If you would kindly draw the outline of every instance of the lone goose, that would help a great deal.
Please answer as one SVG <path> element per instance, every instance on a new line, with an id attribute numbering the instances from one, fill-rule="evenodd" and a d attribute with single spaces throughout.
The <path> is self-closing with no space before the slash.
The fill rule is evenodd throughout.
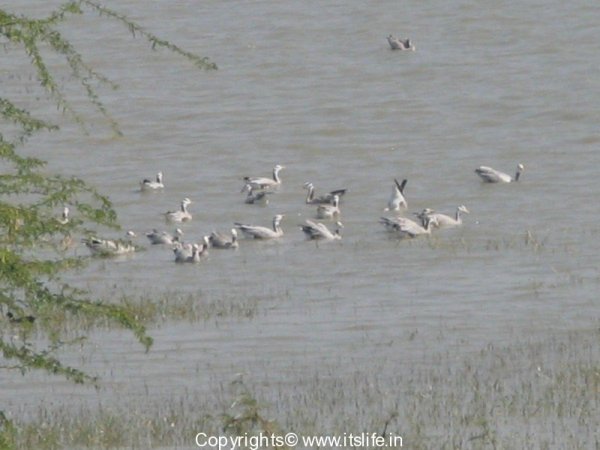
<path id="1" fill-rule="evenodd" d="M 423 227 L 414 221 L 406 218 L 400 217 L 394 219 L 390 219 L 385 217 L 381 217 L 380 222 L 390 231 L 394 232 L 400 237 L 404 238 L 405 237 L 413 238 L 422 235 L 431 234 L 431 227 L 436 225 L 435 218 L 425 217 L 425 225 Z"/>
<path id="2" fill-rule="evenodd" d="M 269 228 L 261 226 L 247 225 L 239 223 L 234 223 L 235 227 L 242 231 L 246 236 L 251 238 L 258 239 L 269 239 L 278 238 L 283 236 L 283 231 L 280 226 L 280 223 L 284 216 L 278 214 L 273 217 L 272 228 Z"/>
<path id="3" fill-rule="evenodd" d="M 210 243 L 213 248 L 222 249 L 234 249 L 239 247 L 237 230 L 234 227 L 231 231 L 231 235 L 230 237 L 222 233 L 216 232 L 217 231 L 212 232 L 209 238 Z"/>
<path id="4" fill-rule="evenodd" d="M 462 224 L 462 220 L 461 213 L 469 214 L 469 210 L 463 205 L 459 205 L 456 210 L 455 217 L 453 217 L 440 213 L 436 213 L 432 210 L 428 208 L 419 213 L 415 213 L 421 221 L 424 227 L 426 217 L 435 218 L 434 226 L 439 228 L 444 227 L 449 227 L 458 226 Z"/>
<path id="5" fill-rule="evenodd" d="M 281 180 L 279 176 L 279 172 L 286 167 L 277 164 L 273 169 L 272 178 L 264 177 L 244 177 L 245 185 L 242 191 L 246 190 L 248 185 L 254 189 L 266 189 L 276 187 L 281 184 Z"/>
<path id="6" fill-rule="evenodd" d="M 339 206 L 339 195 L 334 195 L 331 204 L 320 204 L 317 208 L 317 218 L 322 219 L 330 219 L 337 216 L 341 213 Z"/>
<path id="7" fill-rule="evenodd" d="M 169 211 L 165 213 L 165 217 L 168 221 L 177 222 L 181 222 L 188 221 L 192 220 L 192 216 L 187 209 L 187 206 L 192 203 L 190 199 L 186 197 L 182 200 L 180 210 L 176 211 Z"/>
<path id="8" fill-rule="evenodd" d="M 149 179 L 144 179 L 140 182 L 141 190 L 155 190 L 164 188 L 163 179 L 163 173 L 159 171 L 156 176 L 156 179 L 157 180 L 153 181 Z"/>
<path id="9" fill-rule="evenodd" d="M 144 233 L 152 245 L 167 244 L 172 245 L 179 241 L 181 236 L 183 235 L 183 231 L 179 228 L 177 228 L 173 235 L 165 231 L 159 231 L 156 229 L 154 229 L 150 232 Z"/>
<path id="10" fill-rule="evenodd" d="M 489 183 L 507 183 L 519 181 L 521 174 L 524 170 L 524 164 L 518 164 L 516 173 L 514 178 L 504 172 L 498 171 L 490 167 L 486 166 L 480 166 L 479 168 L 475 169 L 475 173 L 480 176 L 483 181 Z"/>
<path id="11" fill-rule="evenodd" d="M 95 237 L 84 238 L 82 241 L 90 250 L 94 255 L 103 256 L 113 256 L 126 254 L 136 252 L 136 246 L 132 243 L 131 239 L 137 235 L 132 231 L 126 232 L 127 240 L 119 240 L 103 239 Z"/>
<path id="12" fill-rule="evenodd" d="M 67 225 L 65 224 L 69 223 L 69 215 L 70 211 L 68 206 L 64 206 L 61 217 L 60 219 L 57 219 L 58 223 L 62 224 L 60 225 Z"/>
<path id="13" fill-rule="evenodd" d="M 273 193 L 270 191 L 263 190 L 255 191 L 251 184 L 246 184 L 243 190 L 247 190 L 247 195 L 245 201 L 246 204 L 260 204 L 265 205 L 269 203 L 268 195 Z"/>
<path id="14" fill-rule="evenodd" d="M 393 188 L 392 193 L 388 201 L 388 206 L 383 211 L 398 211 L 401 207 L 405 208 L 409 207 L 403 193 L 408 179 L 404 179 L 400 184 L 397 179 L 393 179 L 395 183 Z"/>
<path id="15" fill-rule="evenodd" d="M 314 222 L 310 220 L 306 220 L 304 225 L 300 225 L 301 229 L 309 240 L 317 240 L 321 239 L 326 240 L 337 240 L 341 239 L 341 229 L 343 228 L 343 224 L 340 221 L 336 222 L 337 227 L 335 231 L 331 232 L 326 225 L 318 222 Z"/>
<path id="16" fill-rule="evenodd" d="M 307 196 L 305 202 L 307 204 L 331 204 L 335 195 L 337 195 L 340 199 L 346 193 L 346 189 L 341 189 L 335 190 L 323 195 L 319 196 L 315 196 L 315 189 L 313 183 L 307 182 L 302 186 L 308 191 Z"/>
<path id="17" fill-rule="evenodd" d="M 408 50 L 415 51 L 416 47 L 411 43 L 409 39 L 404 40 L 397 38 L 390 34 L 387 38 L 387 40 L 392 50 Z"/>

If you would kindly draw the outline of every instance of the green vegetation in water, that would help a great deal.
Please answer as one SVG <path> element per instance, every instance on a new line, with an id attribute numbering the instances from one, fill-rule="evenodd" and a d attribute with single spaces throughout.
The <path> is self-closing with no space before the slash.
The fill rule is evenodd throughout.
<path id="1" fill-rule="evenodd" d="M 14 443 L 18 449 L 99 448 L 193 448 L 196 433 L 233 436 L 293 432 L 300 436 L 329 435 L 366 432 L 391 433 L 402 436 L 403 447 L 414 449 L 577 449 L 598 448 L 600 441 L 597 431 L 600 403 L 600 329 L 576 332 L 535 343 L 526 343 L 505 348 L 488 347 L 458 362 L 449 354 L 437 355 L 418 368 L 365 367 L 354 373 L 339 375 L 339 367 L 322 368 L 310 376 L 302 376 L 295 382 L 238 379 L 226 386 L 219 382 L 210 395 L 189 393 L 181 398 L 156 399 L 148 397 L 119 407 L 115 400 L 111 407 L 83 408 L 78 412 L 67 406 L 43 409 L 29 421 L 14 419 L 11 428 L 0 435 Z"/>
<path id="2" fill-rule="evenodd" d="M 187 322 L 192 323 L 215 320 L 244 320 L 254 318 L 259 312 L 259 298 L 208 298 L 201 292 L 195 293 L 179 293 L 173 292 L 159 295 L 146 295 L 135 297 L 124 294 L 113 301 L 124 313 L 146 328 L 156 327 L 168 322 Z M 112 329 L 118 326 L 109 318 L 97 315 L 80 315 L 52 305 L 46 305 L 39 319 L 26 325 L 18 324 L 18 331 L 27 337 L 40 337 L 47 333 L 57 336 L 63 335 L 72 337 L 98 329 Z M 10 320 L 0 318 L 0 322 L 5 322 L 8 330 L 14 325 Z"/>
<path id="3" fill-rule="evenodd" d="M 24 372 L 31 370 L 41 370 L 64 377 L 77 383 L 96 382 L 95 378 L 75 368 L 64 366 L 56 356 L 65 343 L 55 324 L 67 316 L 92 321 L 109 321 L 115 326 L 130 330 L 146 350 L 153 344 L 142 322 L 125 307 L 95 299 L 87 292 L 73 288 L 60 282 L 61 271 L 80 265 L 83 260 L 64 256 L 64 247 L 75 236 L 92 233 L 89 227 L 102 226 L 118 229 L 117 217 L 110 200 L 80 178 L 47 173 L 45 160 L 21 155 L 20 150 L 34 135 L 58 131 L 58 126 L 20 107 L 23 98 L 14 99 L 15 92 L 0 95 L 0 162 L 3 168 L 0 178 L 0 321 L 8 320 L 12 331 L 17 331 L 20 339 L 16 340 L 5 334 L 0 334 L 0 369 Z M 121 134 L 117 124 L 101 101 L 98 89 L 105 86 L 116 89 L 116 85 L 89 65 L 73 44 L 61 32 L 62 27 L 68 26 L 68 19 L 89 12 L 125 25 L 133 36 L 140 36 L 149 42 L 152 49 L 164 48 L 186 59 L 201 69 L 216 69 L 216 65 L 208 60 L 188 52 L 168 41 L 159 38 L 117 12 L 91 0 L 66 1 L 45 17 L 38 19 L 15 14 L 0 6 L 0 37 L 5 53 L 28 57 L 34 77 L 26 70 L 7 68 L 7 74 L 27 84 L 33 79 L 44 90 L 45 96 L 30 95 L 35 102 L 49 102 L 58 108 L 57 119 L 64 117 L 80 125 L 84 131 L 89 122 L 72 106 L 73 90 L 81 90 L 97 114 L 104 119 L 115 135 Z M 76 212 L 76 218 L 57 217 L 56 210 L 68 205 Z M 70 73 L 68 86 L 62 86 L 55 80 L 66 71 Z M 29 340 L 33 328 L 48 339 Z M 39 347 L 42 341 L 50 342 L 47 347 Z"/>

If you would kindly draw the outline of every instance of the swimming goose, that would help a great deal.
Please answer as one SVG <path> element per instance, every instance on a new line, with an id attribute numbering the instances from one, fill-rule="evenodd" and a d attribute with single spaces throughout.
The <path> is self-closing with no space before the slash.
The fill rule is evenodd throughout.
<path id="1" fill-rule="evenodd" d="M 195 243 L 191 245 L 187 244 L 176 243 L 175 247 L 173 249 L 175 256 L 175 263 L 197 263 L 201 261 L 201 257 L 204 257 L 208 255 L 209 240 L 209 236 L 204 236 L 202 245 Z"/>
<path id="2" fill-rule="evenodd" d="M 182 200 L 180 210 L 176 211 L 169 211 L 164 213 L 166 218 L 168 221 L 177 222 L 189 221 L 192 220 L 192 215 L 188 211 L 186 207 L 192 203 L 190 199 L 186 197 Z"/>
<path id="3" fill-rule="evenodd" d="M 433 225 L 438 228 L 444 227 L 448 227 L 457 226 L 462 224 L 462 220 L 461 213 L 469 214 L 469 210 L 463 205 L 459 205 L 456 210 L 455 217 L 451 217 L 451 216 L 440 213 L 436 213 L 432 210 L 428 208 L 419 213 L 414 213 L 421 221 L 424 227 L 426 217 L 435 218 L 435 222 Z"/>
<path id="4" fill-rule="evenodd" d="M 113 256 L 126 254 L 136 252 L 136 246 L 132 243 L 131 239 L 137 235 L 132 231 L 126 232 L 127 240 L 120 240 L 103 239 L 95 237 L 90 237 L 82 239 L 82 241 L 90 250 L 94 255 L 103 256 Z"/>
<path id="5" fill-rule="evenodd" d="M 401 207 L 405 208 L 409 207 L 403 193 L 407 183 L 407 179 L 403 179 L 403 180 L 400 184 L 397 179 L 393 179 L 395 183 L 393 188 L 392 193 L 388 201 L 388 206 L 383 211 L 398 211 Z"/>
<path id="6" fill-rule="evenodd" d="M 158 172 L 156 176 L 156 181 L 153 181 L 149 179 L 144 179 L 140 182 L 141 190 L 153 190 L 160 189 L 164 188 L 163 179 L 163 174 L 162 172 Z"/>
<path id="7" fill-rule="evenodd" d="M 286 167 L 277 164 L 273 169 L 272 178 L 264 177 L 244 177 L 245 185 L 242 191 L 246 190 L 248 185 L 254 189 L 266 189 L 276 187 L 281 184 L 281 180 L 279 176 L 279 172 Z"/>
<path id="8" fill-rule="evenodd" d="M 331 204 L 335 195 L 337 195 L 340 199 L 346 193 L 346 189 L 341 189 L 335 190 L 323 195 L 319 196 L 315 196 L 315 189 L 313 183 L 309 182 L 305 182 L 303 186 L 308 191 L 307 196 L 305 202 L 307 204 Z"/>
<path id="9" fill-rule="evenodd" d="M 479 168 L 475 169 L 475 173 L 481 177 L 484 182 L 491 183 L 507 183 L 519 181 L 521 174 L 524 170 L 524 164 L 518 164 L 516 173 L 514 178 L 507 174 L 503 172 L 498 171 L 490 167 L 486 166 L 480 166 Z"/>
<path id="10" fill-rule="evenodd" d="M 234 249 L 239 247 L 238 240 L 237 241 L 238 236 L 237 231 L 234 227 L 231 231 L 231 236 L 228 236 L 222 233 L 216 232 L 217 231 L 212 232 L 209 238 L 210 243 L 213 248 L 224 249 Z"/>
<path id="11" fill-rule="evenodd" d="M 186 262 L 186 259 L 192 256 L 194 249 L 193 245 L 189 244 L 185 244 L 179 241 L 174 244 L 172 249 L 175 256 L 175 262 Z"/>
<path id="12" fill-rule="evenodd" d="M 272 192 L 263 190 L 256 191 L 250 184 L 245 185 L 243 190 L 247 190 L 247 195 L 245 201 L 246 204 L 260 204 L 264 205 L 268 204 L 269 200 L 267 196 L 268 194 L 272 194 Z"/>
<path id="13" fill-rule="evenodd" d="M 415 51 L 416 47 L 411 43 L 409 39 L 404 40 L 397 38 L 390 34 L 387 38 L 389 44 L 392 50 L 408 50 Z"/>
<path id="14" fill-rule="evenodd" d="M 317 218 L 322 219 L 329 219 L 339 215 L 341 212 L 339 206 L 339 195 L 335 194 L 333 197 L 332 204 L 320 204 L 317 208 Z"/>
<path id="15" fill-rule="evenodd" d="M 341 229 L 343 228 L 343 224 L 340 221 L 336 222 L 337 227 L 335 231 L 331 232 L 326 225 L 318 222 L 314 222 L 310 220 L 306 220 L 304 225 L 299 225 L 301 229 L 305 234 L 308 239 L 313 240 L 323 239 L 326 240 L 336 240 L 341 239 Z"/>
<path id="16" fill-rule="evenodd" d="M 172 245 L 179 241 L 181 236 L 183 235 L 183 231 L 179 228 L 177 228 L 173 235 L 165 231 L 159 231 L 156 229 L 154 229 L 150 232 L 144 233 L 152 245 L 167 244 Z"/>
<path id="17" fill-rule="evenodd" d="M 69 206 L 64 206 L 61 217 L 60 219 L 57 219 L 58 223 L 59 223 L 62 225 L 66 225 L 69 221 L 69 215 L 70 211 L 68 207 Z"/>
<path id="18" fill-rule="evenodd" d="M 400 236 L 398 237 L 408 237 L 413 238 L 421 235 L 430 234 L 431 232 L 431 227 L 436 225 L 435 218 L 431 218 L 426 215 L 424 227 L 416 222 L 406 218 L 402 217 L 391 219 L 384 217 L 380 217 L 380 222 L 390 231 L 394 232 Z"/>
<path id="19" fill-rule="evenodd" d="M 247 225 L 239 223 L 234 223 L 235 227 L 239 229 L 248 237 L 259 239 L 267 239 L 278 238 L 283 236 L 283 231 L 280 226 L 280 223 L 284 216 L 285 215 L 277 215 L 273 217 L 272 228 L 269 228 L 261 226 Z"/>
<path id="20" fill-rule="evenodd" d="M 177 247 L 173 249 L 175 256 L 175 263 L 195 263 L 200 262 L 200 244 L 195 243 L 188 248 L 184 247 Z"/>

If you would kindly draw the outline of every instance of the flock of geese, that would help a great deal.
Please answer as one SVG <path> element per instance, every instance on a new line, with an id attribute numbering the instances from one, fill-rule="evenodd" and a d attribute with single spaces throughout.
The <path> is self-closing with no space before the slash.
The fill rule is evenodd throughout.
<path id="1" fill-rule="evenodd" d="M 215 231 L 203 237 L 201 243 L 187 243 L 183 241 L 183 230 L 177 227 L 173 233 L 154 229 L 144 234 L 152 245 L 169 245 L 174 253 L 174 261 L 178 263 L 198 263 L 207 255 L 210 248 L 221 249 L 235 249 L 239 247 L 239 232 L 248 239 L 267 240 L 281 238 L 284 234 L 281 223 L 285 215 L 279 213 L 273 217 L 271 227 L 235 222 L 229 233 Z M 458 206 L 453 216 L 440 213 L 428 208 L 414 214 L 415 220 L 400 215 L 409 206 L 404 194 L 407 181 L 394 179 L 392 191 L 384 211 L 396 213 L 391 217 L 381 217 L 379 221 L 389 232 L 400 238 L 413 238 L 429 234 L 436 228 L 460 226 L 462 222 L 462 214 L 468 214 L 469 210 L 463 205 Z M 307 192 L 305 204 L 316 206 L 315 219 L 331 221 L 336 227 L 332 230 L 325 223 L 309 219 L 298 226 L 308 240 L 321 240 L 332 241 L 342 239 L 343 224 L 339 220 L 341 215 L 340 202 L 348 190 L 340 189 L 316 196 L 314 184 L 307 182 L 302 186 Z M 244 184 L 241 192 L 246 194 L 245 204 L 266 204 L 282 183 L 280 173 L 285 167 L 277 164 L 273 169 L 272 177 L 243 177 Z M 139 247 L 133 243 L 134 232 L 128 231 L 125 239 L 105 239 L 93 236 L 82 240 L 94 255 L 107 256 L 123 255 L 137 251 Z M 512 176 L 487 166 L 481 166 L 474 170 L 482 181 L 488 183 L 507 183 L 519 181 L 524 166 L 518 163 L 516 174 Z M 164 217 L 167 222 L 175 224 L 192 221 L 192 215 L 187 208 L 193 203 L 188 197 L 181 200 L 180 209 L 165 212 Z M 145 179 L 140 182 L 141 191 L 157 191 L 165 188 L 162 171 L 157 173 L 155 180 Z M 67 224 L 69 220 L 69 209 L 65 207 L 59 223 Z"/>
<path id="2" fill-rule="evenodd" d="M 152 245 L 172 245 L 175 262 L 199 262 L 203 256 L 208 255 L 208 248 L 229 249 L 239 248 L 238 230 L 246 237 L 254 239 L 276 239 L 282 237 L 284 233 L 281 225 L 284 215 L 278 214 L 273 217 L 271 227 L 239 223 L 235 223 L 229 235 L 215 231 L 208 236 L 204 236 L 201 243 L 184 243 L 182 228 L 176 228 L 174 233 L 153 229 L 145 234 Z M 332 231 L 323 223 L 308 219 L 299 227 L 309 240 L 341 240 L 343 224 L 338 220 L 341 213 L 340 201 L 347 189 L 341 189 L 317 196 L 313 183 L 307 182 L 303 186 L 307 191 L 305 203 L 309 205 L 317 205 L 316 218 L 322 220 L 335 220 L 336 228 Z M 391 218 L 383 217 L 379 220 L 387 229 L 401 237 L 413 237 L 431 233 L 432 227 L 444 227 L 461 225 L 462 221 L 460 214 L 470 212 L 462 205 L 457 208 L 455 217 L 440 214 L 428 208 L 416 214 L 418 222 L 399 216 Z M 278 164 L 273 168 L 272 177 L 244 177 L 242 192 L 247 194 L 244 201 L 247 204 L 267 204 L 271 196 L 281 184 L 280 171 L 286 167 Z M 132 253 L 140 248 L 133 243 L 134 232 L 128 231 L 125 239 L 105 239 L 93 236 L 82 240 L 94 255 L 111 256 Z M 403 193 L 408 180 L 400 182 L 396 181 L 385 211 L 398 211 L 409 207 Z M 504 182 L 517 181 L 524 166 L 520 165 L 515 178 L 485 166 L 479 167 L 476 171 L 485 182 Z M 192 215 L 187 208 L 193 203 L 189 198 L 183 198 L 178 210 L 164 212 L 166 221 L 176 223 L 192 221 Z M 141 191 L 154 191 L 164 189 L 163 172 L 158 172 L 155 179 L 143 179 L 140 184 Z M 386 38 L 392 50 L 417 50 L 410 39 L 401 39 L 390 35 Z M 69 208 L 65 206 L 59 223 L 66 224 L 69 220 Z"/>

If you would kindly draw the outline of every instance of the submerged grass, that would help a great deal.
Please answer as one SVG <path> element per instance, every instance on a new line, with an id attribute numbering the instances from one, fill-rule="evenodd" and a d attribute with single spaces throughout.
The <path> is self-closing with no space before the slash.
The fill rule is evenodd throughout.
<path id="1" fill-rule="evenodd" d="M 259 298 L 208 298 L 200 293 L 166 293 L 134 297 L 127 295 L 122 295 L 111 300 L 121 306 L 133 317 L 147 327 L 157 326 L 170 321 L 187 321 L 191 323 L 214 320 L 225 319 L 242 320 L 251 319 L 259 313 Z M 46 330 L 50 330 L 50 335 L 71 335 L 84 333 L 96 328 L 109 329 L 116 325 L 107 318 L 99 316 L 79 315 L 53 305 L 49 305 L 44 309 L 40 309 L 38 319 L 29 331 L 35 333 L 37 327 L 41 326 Z"/>
<path id="2" fill-rule="evenodd" d="M 450 354 L 439 354 L 417 368 L 403 367 L 400 361 L 382 361 L 380 365 L 342 373 L 336 365 L 315 370 L 314 375 L 284 382 L 258 378 L 241 382 L 239 377 L 229 385 L 217 384 L 210 395 L 190 394 L 178 399 L 145 399 L 120 406 L 89 408 L 76 411 L 66 407 L 40 410 L 37 416 L 26 420 L 14 419 L 11 437 L 19 449 L 98 448 L 195 448 L 194 439 L 199 432 L 215 435 L 253 435 L 260 431 L 280 433 L 292 430 L 301 436 L 372 432 L 384 435 L 391 433 L 401 436 L 404 447 L 414 449 L 599 449 L 598 420 L 600 413 L 600 331 L 596 329 L 576 332 L 534 343 L 525 343 L 502 348 L 491 346 L 458 361 Z"/>

